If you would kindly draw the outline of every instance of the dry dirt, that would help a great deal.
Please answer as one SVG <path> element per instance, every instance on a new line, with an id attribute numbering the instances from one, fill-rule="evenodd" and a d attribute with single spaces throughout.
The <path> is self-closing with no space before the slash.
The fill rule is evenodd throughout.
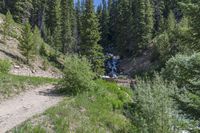
<path id="1" fill-rule="evenodd" d="M 55 87 L 51 85 L 46 85 L 48 86 L 42 86 L 36 89 L 32 90 L 22 93 L 22 94 L 0 103 L 0 133 L 3 133 L 11 129 L 25 121 L 35 115 L 43 112 L 50 107 L 54 106 L 55 105 L 60 102 L 63 98 L 63 96 L 56 95 L 53 93 L 51 92 L 55 90 Z"/>

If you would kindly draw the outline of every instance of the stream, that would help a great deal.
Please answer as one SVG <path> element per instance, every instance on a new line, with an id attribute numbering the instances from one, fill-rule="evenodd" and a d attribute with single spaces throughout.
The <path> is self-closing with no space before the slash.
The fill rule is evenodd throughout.
<path id="1" fill-rule="evenodd" d="M 110 53 L 107 53 L 106 55 L 107 59 L 105 63 L 106 71 L 106 75 L 108 75 L 108 76 L 113 78 L 117 78 L 119 74 L 119 63 L 120 57 L 118 56 L 116 56 Z"/>

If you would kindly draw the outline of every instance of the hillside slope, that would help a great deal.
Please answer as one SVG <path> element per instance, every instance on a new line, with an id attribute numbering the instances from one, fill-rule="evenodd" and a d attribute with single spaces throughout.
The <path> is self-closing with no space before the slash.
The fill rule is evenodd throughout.
<path id="1" fill-rule="evenodd" d="M 12 36 L 8 36 L 6 37 L 6 41 L 3 41 L 3 31 L 2 27 L 4 23 L 4 20 L 5 16 L 1 14 L 0 15 L 0 55 L 0 59 L 3 60 L 10 60 L 12 63 L 12 67 L 10 71 L 11 74 L 21 75 L 28 76 L 50 77 L 60 77 L 60 73 L 58 69 L 50 64 L 50 63 L 38 54 L 35 58 L 34 61 L 32 61 L 30 65 L 26 65 L 24 62 L 25 62 L 25 58 L 21 53 L 18 47 L 19 46 L 19 42 L 18 39 L 21 33 L 22 25 L 16 24 L 17 23 L 12 24 Z"/>
<path id="2" fill-rule="evenodd" d="M 129 76 L 133 77 L 138 74 L 143 74 L 147 72 L 151 72 L 151 70 L 155 70 L 156 67 L 157 69 L 159 62 L 157 60 L 153 60 L 154 56 L 152 50 L 153 52 L 152 48 L 149 48 L 149 50 L 146 50 L 142 55 L 132 58 L 134 57 L 125 58 L 120 61 L 120 68 L 125 75 L 129 75 Z"/>

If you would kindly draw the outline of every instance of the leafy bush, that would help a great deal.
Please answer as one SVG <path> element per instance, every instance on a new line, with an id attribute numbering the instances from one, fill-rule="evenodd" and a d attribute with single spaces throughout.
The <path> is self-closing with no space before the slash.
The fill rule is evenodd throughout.
<path id="1" fill-rule="evenodd" d="M 177 127 L 178 122 L 176 116 L 177 114 L 175 108 L 176 108 L 173 99 L 170 97 L 175 93 L 176 89 L 176 85 L 174 84 L 167 84 L 161 77 L 156 75 L 156 76 L 152 81 L 147 79 L 147 80 L 138 79 L 137 84 L 134 94 L 133 103 L 130 109 L 131 116 L 128 117 L 132 118 L 132 120 L 134 124 L 138 128 L 138 132 L 149 133 L 159 133 L 163 132 L 164 133 L 168 133 L 177 132 L 178 129 L 173 129 L 173 127 Z"/>
<path id="2" fill-rule="evenodd" d="M 94 84 L 93 80 L 95 75 L 94 74 L 91 69 L 91 67 L 87 59 L 83 57 L 80 57 L 76 55 L 68 55 L 65 60 L 65 67 L 63 73 L 64 71 L 64 76 L 60 84 L 61 84 L 65 91 L 69 93 L 74 94 L 80 93 L 84 91 L 86 91 L 92 88 Z"/>
<path id="3" fill-rule="evenodd" d="M 187 55 L 178 55 L 172 58 L 166 63 L 166 67 L 164 71 L 162 72 L 163 76 L 164 77 L 170 81 L 175 80 L 180 88 L 182 88 L 183 97 L 179 96 L 178 101 L 180 104 L 181 109 L 182 109 L 188 114 L 194 118 L 196 118 L 198 121 L 200 117 L 200 71 L 200 53 L 195 53 L 189 56 Z"/>
<path id="4" fill-rule="evenodd" d="M 8 73 L 10 69 L 11 65 L 10 61 L 6 60 L 0 60 L 0 73 Z"/>

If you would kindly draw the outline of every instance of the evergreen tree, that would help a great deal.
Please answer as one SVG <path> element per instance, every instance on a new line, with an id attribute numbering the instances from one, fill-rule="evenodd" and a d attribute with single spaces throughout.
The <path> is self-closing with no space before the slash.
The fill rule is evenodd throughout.
<path id="1" fill-rule="evenodd" d="M 10 35 L 11 35 L 12 31 L 12 25 L 14 22 L 12 15 L 10 12 L 11 11 L 8 11 L 5 18 L 5 21 L 3 25 L 3 39 L 5 43 L 6 41 L 6 37 Z"/>
<path id="2" fill-rule="evenodd" d="M 76 14 L 74 4 L 74 0 L 69 0 L 69 4 L 67 5 L 69 5 L 70 19 L 72 34 L 72 52 L 78 51 L 77 50 L 77 40 L 76 39 L 78 35 L 77 34 L 77 23 L 76 16 L 75 12 Z"/>
<path id="3" fill-rule="evenodd" d="M 46 25 L 49 30 L 49 34 L 51 34 L 48 36 L 51 36 L 48 41 L 48 44 L 49 42 L 51 46 L 57 50 L 60 50 L 61 51 L 62 44 L 61 39 L 61 2 L 60 0 L 57 0 L 53 1 L 48 1 L 47 6 L 48 6 L 46 19 Z"/>
<path id="4" fill-rule="evenodd" d="M 151 40 L 153 36 L 152 37 L 154 23 L 153 12 L 153 8 L 151 2 L 151 0 L 146 0 L 145 5 L 145 22 L 146 24 L 145 29 L 146 33 L 145 37 L 144 37 L 147 43 L 149 43 L 150 40 L 151 42 Z"/>
<path id="5" fill-rule="evenodd" d="M 0 12 L 5 12 L 6 7 L 5 3 L 6 5 L 5 0 L 1 0 L 0 3 Z"/>
<path id="6" fill-rule="evenodd" d="M 130 53 L 130 48 L 131 42 L 133 38 L 133 34 L 134 26 L 132 13 L 131 9 L 131 5 L 129 0 L 125 0 L 123 1 L 119 1 L 117 4 L 117 10 L 116 23 L 115 28 L 116 36 L 115 34 L 116 40 L 116 45 L 121 55 L 128 54 Z"/>
<path id="7" fill-rule="evenodd" d="M 63 0 L 61 1 L 62 15 L 61 21 L 62 31 L 62 49 L 63 53 L 67 54 L 65 53 L 69 52 L 73 52 L 75 48 L 75 43 L 74 45 L 75 40 L 73 34 L 74 36 L 74 17 L 73 4 L 74 6 L 73 0 Z"/>
<path id="8" fill-rule="evenodd" d="M 199 21 L 200 15 L 200 1 L 188 1 L 186 0 L 184 4 L 183 2 L 182 5 L 184 11 L 186 15 L 189 19 L 189 23 L 191 27 L 190 33 L 192 33 L 192 35 L 188 38 L 187 42 L 190 43 L 190 48 L 196 51 L 200 51 L 200 44 L 199 46 L 200 38 L 199 40 L 200 36 L 200 25 Z"/>
<path id="9" fill-rule="evenodd" d="M 117 1 L 109 0 L 108 0 L 108 4 L 109 16 L 109 36 L 108 38 L 111 42 L 109 48 L 110 46 L 110 50 L 114 50 L 115 49 L 116 51 L 116 46 L 117 26 L 116 21 L 117 23 L 117 14 L 118 16 L 117 7 Z"/>
<path id="10" fill-rule="evenodd" d="M 100 25 L 101 25 L 102 17 L 102 4 L 101 4 L 97 6 L 97 10 L 96 11 L 97 17 L 99 20 Z"/>
<path id="11" fill-rule="evenodd" d="M 44 43 L 42 37 L 41 39 L 41 34 L 39 29 L 36 25 L 34 28 L 33 34 L 33 38 L 32 36 L 33 40 L 33 45 L 35 46 L 35 50 L 33 51 L 37 52 L 34 54 L 39 54 L 40 47 L 41 47 L 43 43 Z"/>
<path id="12" fill-rule="evenodd" d="M 172 58 L 166 63 L 166 67 L 164 71 L 163 72 L 163 76 L 170 81 L 176 81 L 181 90 L 181 94 L 179 94 L 176 98 L 176 99 L 178 102 L 181 109 L 189 116 L 199 121 L 200 115 L 200 92 L 199 88 L 200 86 L 199 75 L 200 57 L 200 53 L 195 53 L 189 56 L 180 54 Z"/>
<path id="13" fill-rule="evenodd" d="M 166 62 L 167 61 L 173 56 L 174 56 L 179 52 L 181 51 L 181 47 L 184 44 L 181 37 L 186 36 L 181 34 L 183 34 L 181 30 L 177 27 L 179 27 L 179 25 L 176 21 L 174 14 L 171 10 L 170 12 L 167 19 L 166 18 L 165 31 L 156 36 L 154 39 L 155 44 L 154 44 L 159 54 L 160 65 L 161 63 L 164 66 Z"/>
<path id="14" fill-rule="evenodd" d="M 82 19 L 83 25 L 84 25 L 81 30 L 81 39 L 82 39 L 80 48 L 81 52 L 81 54 L 86 56 L 91 62 L 93 66 L 93 71 L 97 72 L 98 74 L 102 74 L 103 70 L 102 69 L 104 65 L 103 55 L 102 50 L 102 48 L 98 43 L 100 39 L 99 25 L 98 20 L 96 16 L 94 11 L 93 0 L 86 0 L 85 4 L 86 10 L 85 8 L 84 13 Z"/>
<path id="15" fill-rule="evenodd" d="M 82 15 L 81 4 L 80 0 L 78 0 L 76 6 L 75 10 L 76 12 L 76 16 L 77 30 L 77 39 L 76 37 L 77 43 L 78 48 L 80 46 L 81 38 L 81 25 L 82 27 L 81 17 Z"/>
<path id="16" fill-rule="evenodd" d="M 153 10 L 152 5 L 150 1 L 151 0 L 135 0 L 135 7 L 134 18 L 136 18 L 135 21 L 135 36 L 137 44 L 137 48 L 140 48 L 138 49 L 143 50 L 147 48 L 148 46 L 148 42 L 149 44 L 152 38 L 153 28 L 154 23 L 153 22 Z"/>
<path id="17" fill-rule="evenodd" d="M 29 23 L 25 23 L 24 29 L 23 29 L 22 33 L 22 37 L 20 39 L 19 49 L 21 50 L 22 55 L 24 55 L 26 59 L 26 63 L 29 64 L 31 59 L 33 59 L 33 58 L 35 54 L 35 50 L 34 41 L 36 40 L 33 40 L 33 33 L 31 31 L 31 25 Z"/>
<path id="18" fill-rule="evenodd" d="M 164 0 L 154 0 L 154 10 L 155 24 L 154 26 L 156 34 L 158 31 L 159 33 L 164 31 L 164 18 L 163 14 L 164 14 L 165 5 Z"/>
<path id="19" fill-rule="evenodd" d="M 171 11 L 170 10 L 169 15 L 167 21 L 167 25 L 166 23 L 167 27 L 168 32 L 169 31 L 173 31 L 175 28 L 176 24 L 176 20 L 173 12 Z"/>
<path id="20" fill-rule="evenodd" d="M 32 25 L 37 25 L 40 30 L 40 31 L 44 32 L 45 20 L 45 15 L 47 8 L 47 4 L 46 0 L 32 0 L 33 8 L 32 12 L 31 13 L 31 21 L 30 21 Z"/>
<path id="21" fill-rule="evenodd" d="M 29 22 L 29 21 L 31 14 L 31 10 L 33 9 L 32 0 L 16 0 L 14 7 L 15 7 L 15 13 L 14 11 L 15 15 L 14 13 L 15 16 L 14 16 L 17 20 L 19 22 L 24 22 L 22 23 L 28 22 Z"/>
<path id="22" fill-rule="evenodd" d="M 112 8 L 113 0 L 108 0 L 108 5 L 107 9 L 108 7 L 108 12 L 110 13 Z"/>
<path id="23" fill-rule="evenodd" d="M 101 20 L 100 22 L 101 30 L 100 28 L 101 32 L 101 38 L 100 43 L 102 46 L 103 47 L 107 49 L 109 44 L 110 43 L 108 39 L 109 31 L 109 26 L 108 28 L 109 20 L 109 14 L 107 6 L 106 0 L 102 0 L 102 4 L 103 6 L 102 11 L 102 15 L 99 17 L 101 17 L 100 20 Z"/>

